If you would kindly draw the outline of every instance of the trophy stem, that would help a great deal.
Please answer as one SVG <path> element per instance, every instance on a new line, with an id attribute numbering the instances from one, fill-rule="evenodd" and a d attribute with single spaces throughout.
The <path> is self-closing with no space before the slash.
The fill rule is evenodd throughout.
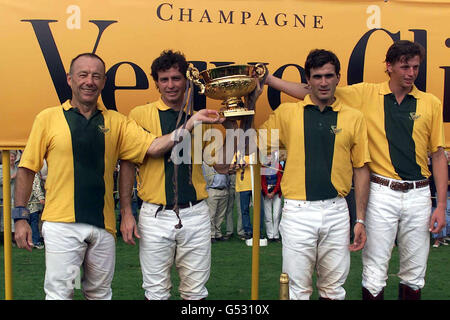
<path id="1" fill-rule="evenodd" d="M 235 97 L 231 97 L 221 103 L 226 106 L 227 109 L 242 108 L 244 107 L 244 104 L 241 98 Z"/>

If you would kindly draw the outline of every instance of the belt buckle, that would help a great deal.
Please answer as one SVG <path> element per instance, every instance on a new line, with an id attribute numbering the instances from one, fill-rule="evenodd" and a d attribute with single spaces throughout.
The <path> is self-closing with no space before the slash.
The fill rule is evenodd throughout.
<path id="1" fill-rule="evenodd" d="M 414 184 L 407 182 L 391 182 L 391 186 L 396 186 L 395 188 L 399 191 L 407 192 L 411 189 L 413 188 Z M 391 189 L 395 190 L 394 188 Z"/>

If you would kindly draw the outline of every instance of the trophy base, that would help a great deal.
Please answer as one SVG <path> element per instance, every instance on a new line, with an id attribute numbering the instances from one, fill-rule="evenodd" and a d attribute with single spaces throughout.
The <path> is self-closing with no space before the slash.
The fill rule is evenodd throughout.
<path id="1" fill-rule="evenodd" d="M 234 108 L 236 109 L 224 110 L 220 111 L 220 115 L 224 116 L 225 118 L 236 117 L 246 116 L 250 116 L 255 114 L 255 112 L 254 110 L 250 110 L 243 108 Z"/>

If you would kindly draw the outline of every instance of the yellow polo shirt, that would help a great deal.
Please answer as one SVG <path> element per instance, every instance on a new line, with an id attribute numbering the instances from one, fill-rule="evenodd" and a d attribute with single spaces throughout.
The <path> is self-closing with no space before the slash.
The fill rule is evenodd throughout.
<path id="1" fill-rule="evenodd" d="M 267 130 L 267 134 L 258 133 L 262 144 L 272 147 L 277 144 L 271 139 L 271 129 L 278 130 L 280 148 L 285 148 L 287 152 L 287 157 L 281 185 L 285 198 L 300 200 L 322 200 L 339 196 L 343 197 L 347 195 L 352 186 L 353 167 L 358 168 L 370 161 L 366 124 L 362 113 L 345 105 L 338 99 L 331 105 L 325 108 L 322 113 L 307 94 L 303 101 L 282 104 L 273 112 L 259 130 Z"/>
<path id="2" fill-rule="evenodd" d="M 241 168 L 236 171 L 236 179 L 235 186 L 236 192 L 251 191 L 252 191 L 252 184 L 251 169 L 249 164 L 242 169 Z"/>
<path id="3" fill-rule="evenodd" d="M 170 160 L 171 150 L 162 157 L 158 158 L 148 158 L 139 168 L 139 173 L 137 179 L 138 184 L 137 188 L 139 197 L 144 201 L 155 204 L 174 205 L 174 185 L 173 181 L 174 173 L 174 163 Z M 158 137 L 172 132 L 175 128 L 178 115 L 178 111 L 173 110 L 163 102 L 161 98 L 157 101 L 144 105 L 135 107 L 129 114 L 129 118 L 134 120 L 143 128 Z M 178 204 L 183 204 L 200 200 L 207 198 L 206 183 L 202 171 L 202 159 L 196 159 L 195 164 L 191 157 L 191 164 L 183 162 L 178 166 Z M 194 141 L 196 130 L 194 129 L 191 134 L 191 151 L 193 156 L 195 145 Z M 211 126 L 203 124 L 201 132 L 203 137 L 203 132 Z M 198 141 L 202 141 L 201 146 L 202 150 L 206 145 L 201 136 Z M 192 186 L 189 182 L 192 177 Z"/>
<path id="4" fill-rule="evenodd" d="M 142 162 L 150 145 L 155 137 L 147 133 L 135 123 L 116 111 L 108 110 L 102 106 L 98 105 L 96 110 L 89 120 L 79 113 L 67 100 L 63 105 L 46 109 L 37 115 L 20 162 L 19 166 L 37 172 L 42 168 L 44 157 L 47 161 L 48 167 L 48 175 L 45 186 L 46 192 L 46 201 L 41 220 L 56 222 L 77 222 L 90 224 L 105 229 L 114 235 L 116 231 L 116 224 L 113 195 L 113 172 L 118 159 L 124 159 L 139 163 Z"/>
<path id="5" fill-rule="evenodd" d="M 412 91 L 406 96 L 399 106 L 389 86 L 389 81 L 377 84 L 361 83 L 344 87 L 338 87 L 335 94 L 345 103 L 360 110 L 364 115 L 367 122 L 370 154 L 373 161 L 369 165 L 372 172 L 394 179 L 407 180 L 419 180 L 428 178 L 431 174 L 428 168 L 428 152 L 435 152 L 440 147 L 445 147 L 445 142 L 443 125 L 442 104 L 434 95 L 420 91 L 414 85 Z"/>

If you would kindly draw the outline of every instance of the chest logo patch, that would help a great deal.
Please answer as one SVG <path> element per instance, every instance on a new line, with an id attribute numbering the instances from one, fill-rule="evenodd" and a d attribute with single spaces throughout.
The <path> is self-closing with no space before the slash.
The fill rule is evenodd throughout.
<path id="1" fill-rule="evenodd" d="M 104 134 L 108 132 L 110 129 L 105 127 L 104 125 L 99 125 L 98 128 L 100 132 Z"/>
<path id="2" fill-rule="evenodd" d="M 410 112 L 410 118 L 413 122 L 414 121 L 420 118 L 422 116 L 419 114 L 414 113 L 416 112 Z"/>
<path id="3" fill-rule="evenodd" d="M 342 131 L 342 128 L 337 128 L 337 126 L 333 125 L 332 125 L 330 129 L 330 131 L 331 133 L 336 135 Z"/>

